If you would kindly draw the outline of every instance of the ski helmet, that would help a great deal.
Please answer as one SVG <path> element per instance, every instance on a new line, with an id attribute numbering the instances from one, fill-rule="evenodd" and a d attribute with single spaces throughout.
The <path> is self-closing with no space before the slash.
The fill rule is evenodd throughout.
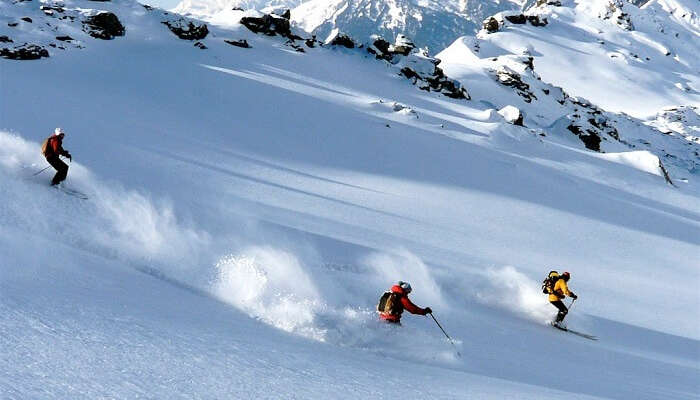
<path id="1" fill-rule="evenodd" d="M 56 129 L 55 127 L 54 135 L 57 136 L 62 134 L 65 135 L 65 131 L 62 128 L 58 127 Z"/>
<path id="2" fill-rule="evenodd" d="M 404 291 L 407 294 L 409 294 L 412 290 L 410 283 L 402 281 L 399 281 L 398 284 Z"/>
<path id="3" fill-rule="evenodd" d="M 566 281 L 568 281 L 570 278 L 570 273 L 568 271 L 561 273 L 561 278 L 565 280 Z"/>

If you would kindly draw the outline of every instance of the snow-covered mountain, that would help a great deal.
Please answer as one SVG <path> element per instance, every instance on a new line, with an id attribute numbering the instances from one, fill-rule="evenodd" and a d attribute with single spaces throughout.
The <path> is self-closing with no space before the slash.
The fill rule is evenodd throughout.
<path id="1" fill-rule="evenodd" d="M 214 25 L 126 0 L 110 2 L 66 0 L 0 3 L 0 398 L 340 398 L 697 399 L 699 366 L 700 198 L 697 169 L 692 167 L 700 127 L 691 53 L 698 41 L 673 42 L 679 26 L 693 27 L 693 19 L 660 1 L 656 16 L 673 34 L 651 33 L 629 13 L 637 31 L 628 31 L 622 11 L 602 15 L 580 2 L 538 6 L 522 14 L 500 13 L 477 38 L 461 38 L 441 54 L 442 63 L 414 48 L 409 40 L 371 41 L 361 48 L 339 32 L 327 44 L 310 39 L 282 16 L 228 9 L 228 18 Z M 430 307 L 455 344 L 449 342 L 431 318 L 404 314 L 401 327 L 379 324 L 374 310 L 380 294 L 400 279 L 413 283 L 412 301 Z M 596 335 L 597 342 L 548 327 L 554 312 L 539 284 L 550 269 L 571 271 L 570 288 L 579 296 L 566 319 L 571 328 Z M 68 132 L 64 144 L 73 157 L 64 189 L 51 189 L 39 143 L 58 125 Z M 667 107 L 605 93 L 610 82 L 635 79 L 634 95 L 657 88 Z M 587 70 L 555 75 L 559 58 L 580 57 Z M 669 56 L 653 54 L 639 67 L 626 55 L 658 48 L 659 43 L 672 50 Z M 680 79 L 689 90 L 672 91 L 666 83 Z M 628 60 L 617 69 L 606 64 L 610 58 Z M 603 152 L 588 149 L 594 135 Z M 85 193 L 87 201 L 69 194 L 67 188 Z M 625 58 L 607 56 L 613 46 Z"/>
<path id="2" fill-rule="evenodd" d="M 361 41 L 367 41 L 375 33 L 392 41 L 399 33 L 409 37 L 420 47 L 427 47 L 434 52 L 442 50 L 460 36 L 476 33 L 485 17 L 505 10 L 519 10 L 522 5 L 522 0 L 489 0 L 485 1 L 459 0 L 431 0 L 427 1 L 409 0 L 310 0 L 300 5 L 292 11 L 292 20 L 303 29 L 324 38 L 333 30 L 337 29 Z"/>
<path id="3" fill-rule="evenodd" d="M 177 13 L 191 15 L 196 17 L 205 18 L 210 17 L 236 9 L 249 10 L 262 10 L 268 8 L 293 8 L 301 4 L 303 0 L 182 0 L 172 11 Z"/>
<path id="4" fill-rule="evenodd" d="M 334 30 L 338 30 L 362 42 L 369 40 L 370 36 L 376 34 L 393 41 L 400 33 L 410 37 L 419 47 L 427 47 L 434 53 L 444 49 L 457 38 L 463 35 L 477 33 L 484 18 L 503 10 L 519 10 L 523 4 L 523 0 L 397 0 L 313 0 L 300 2 L 291 0 L 267 1 L 195 0 L 184 0 L 173 10 L 179 13 L 186 14 L 209 20 L 222 20 L 222 14 L 227 14 L 232 8 L 239 7 L 260 10 L 270 7 L 282 6 L 292 9 L 292 22 L 306 31 L 316 35 L 324 41 Z"/>

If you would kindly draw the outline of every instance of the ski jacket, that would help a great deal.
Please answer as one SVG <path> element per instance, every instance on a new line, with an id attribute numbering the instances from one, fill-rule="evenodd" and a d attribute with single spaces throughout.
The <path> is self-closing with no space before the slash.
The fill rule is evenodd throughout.
<path id="1" fill-rule="evenodd" d="M 407 296 L 407 295 L 401 287 L 397 285 L 395 285 L 391 288 L 391 292 L 399 295 L 401 307 L 396 314 L 385 313 L 385 312 L 380 313 L 380 317 L 381 319 L 393 322 L 399 322 L 401 318 L 402 313 L 404 309 L 408 311 L 413 314 L 423 315 L 427 314 L 426 310 L 415 305 Z"/>
<path id="2" fill-rule="evenodd" d="M 549 295 L 549 301 L 551 302 L 558 301 L 563 299 L 567 296 L 571 296 L 572 293 L 569 291 L 567 283 L 564 279 L 560 279 L 555 283 L 552 294 Z"/>
<path id="3" fill-rule="evenodd" d="M 52 136 L 48 138 L 48 142 L 47 145 L 48 149 L 46 158 L 62 156 L 67 157 L 70 155 L 62 146 L 62 138 L 53 134 Z"/>

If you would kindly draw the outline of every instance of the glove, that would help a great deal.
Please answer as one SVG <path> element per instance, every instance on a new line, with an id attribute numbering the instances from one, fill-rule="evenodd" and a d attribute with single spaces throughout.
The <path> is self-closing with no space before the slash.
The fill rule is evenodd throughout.
<path id="1" fill-rule="evenodd" d="M 66 152 L 65 155 L 65 157 L 72 161 L 72 157 L 70 153 Z"/>
<path id="2" fill-rule="evenodd" d="M 426 307 L 425 310 L 426 314 L 432 314 L 432 309 L 430 307 Z"/>
<path id="3" fill-rule="evenodd" d="M 571 293 L 570 297 L 574 299 L 575 301 L 578 297 L 576 294 L 572 293 Z"/>

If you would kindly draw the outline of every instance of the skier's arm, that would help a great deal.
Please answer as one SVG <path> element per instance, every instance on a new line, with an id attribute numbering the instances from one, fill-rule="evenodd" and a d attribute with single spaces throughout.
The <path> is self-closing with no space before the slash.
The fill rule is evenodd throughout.
<path id="1" fill-rule="evenodd" d="M 419 307 L 412 303 L 408 297 L 404 296 L 403 296 L 401 300 L 405 310 L 406 310 L 413 314 L 424 315 L 428 314 L 427 313 L 425 309 Z"/>
<path id="2" fill-rule="evenodd" d="M 65 157 L 71 158 L 71 155 L 63 148 L 61 143 L 57 140 L 53 140 L 55 141 L 52 141 L 52 145 L 54 152 L 54 154 L 61 155 Z"/>
<path id="3" fill-rule="evenodd" d="M 565 295 L 573 298 L 577 296 L 572 292 L 570 291 L 566 282 L 563 282 L 562 287 L 562 291 Z"/>

